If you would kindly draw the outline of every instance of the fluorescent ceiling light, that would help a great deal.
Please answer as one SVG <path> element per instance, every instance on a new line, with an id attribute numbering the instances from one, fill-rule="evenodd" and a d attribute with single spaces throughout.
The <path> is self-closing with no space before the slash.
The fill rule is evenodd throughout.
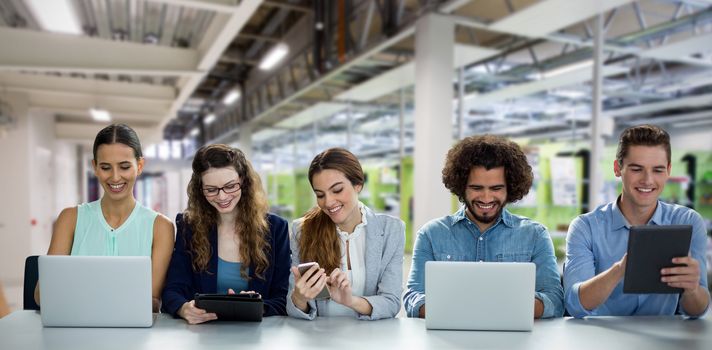
<path id="1" fill-rule="evenodd" d="M 103 122 L 107 122 L 111 120 L 111 116 L 109 112 L 108 111 L 103 109 L 91 108 L 89 111 L 92 118 L 96 121 Z"/>
<path id="2" fill-rule="evenodd" d="M 32 12 L 42 28 L 45 30 L 54 32 L 79 35 L 83 33 L 82 29 L 76 16 L 75 11 L 69 0 L 54 0 L 50 1 L 42 0 L 26 0 Z"/>
<path id="3" fill-rule="evenodd" d="M 212 113 L 208 115 L 204 118 L 204 124 L 208 125 L 215 121 L 216 117 L 214 113 Z"/>
<path id="4" fill-rule="evenodd" d="M 289 51 L 289 47 L 283 42 L 279 42 L 272 47 L 267 53 L 262 60 L 259 65 L 259 69 L 264 70 L 268 70 L 274 67 L 278 63 L 286 56 Z"/>
<path id="5" fill-rule="evenodd" d="M 199 135 L 200 134 L 200 130 L 196 127 L 197 128 L 193 128 L 190 133 L 190 136 L 195 137 Z"/>
<path id="6" fill-rule="evenodd" d="M 223 104 L 228 105 L 232 104 L 234 102 L 241 96 L 239 91 L 236 89 L 232 90 L 226 94 L 222 101 Z"/>

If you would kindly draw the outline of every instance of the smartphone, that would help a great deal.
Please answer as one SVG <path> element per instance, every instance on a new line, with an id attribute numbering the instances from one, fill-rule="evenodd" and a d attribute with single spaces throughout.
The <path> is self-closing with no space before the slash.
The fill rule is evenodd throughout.
<path id="1" fill-rule="evenodd" d="M 313 266 L 315 265 L 319 266 L 317 262 L 306 262 L 308 263 L 303 263 L 298 265 L 297 267 L 300 274 L 301 275 L 302 275 Z"/>
<path id="2" fill-rule="evenodd" d="M 306 262 L 308 263 L 303 263 L 298 265 L 297 267 L 300 274 L 301 275 L 302 275 L 313 266 L 315 265 L 319 266 L 317 262 Z M 330 295 L 328 290 L 325 286 L 319 293 L 315 298 L 315 300 L 322 300 L 329 299 Z"/>

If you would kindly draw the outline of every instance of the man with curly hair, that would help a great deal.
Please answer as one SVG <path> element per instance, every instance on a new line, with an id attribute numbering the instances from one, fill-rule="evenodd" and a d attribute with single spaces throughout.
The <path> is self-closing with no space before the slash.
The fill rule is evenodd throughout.
<path id="1" fill-rule="evenodd" d="M 678 313 L 690 316 L 699 316 L 706 312 L 710 298 L 707 288 L 707 278 L 705 262 L 706 234 L 705 224 L 701 216 L 693 210 L 682 206 L 661 202 L 659 198 L 670 175 L 671 167 L 671 150 L 669 133 L 656 125 L 639 125 L 624 130 L 621 134 L 613 167 L 615 175 L 622 179 L 622 191 L 616 201 L 600 206 L 591 212 L 578 217 L 570 224 L 567 239 L 567 256 L 564 274 L 565 298 L 566 309 L 574 317 L 613 315 L 672 315 Z M 661 281 L 683 290 L 681 294 L 623 294 L 623 285 L 629 229 L 631 225 L 672 225 L 692 225 L 693 231 L 689 256 L 677 257 L 671 261 L 679 267 L 663 268 L 660 272 Z"/>
<path id="2" fill-rule="evenodd" d="M 404 303 L 408 317 L 425 317 L 425 262 L 430 261 L 534 262 L 536 266 L 536 281 L 533 305 L 535 318 L 561 317 L 563 313 L 563 292 L 552 242 L 547 230 L 544 226 L 529 219 L 512 214 L 505 208 L 506 204 L 520 200 L 528 193 L 532 183 L 533 173 L 525 155 L 517 144 L 504 138 L 490 135 L 466 137 L 448 151 L 445 167 L 442 172 L 444 186 L 464 204 L 460 209 L 451 215 L 432 220 L 421 227 L 417 234 Z"/>

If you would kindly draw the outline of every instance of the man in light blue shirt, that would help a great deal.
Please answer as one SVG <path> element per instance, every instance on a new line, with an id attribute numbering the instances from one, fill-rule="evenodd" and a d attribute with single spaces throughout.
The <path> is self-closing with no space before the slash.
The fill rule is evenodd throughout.
<path id="1" fill-rule="evenodd" d="M 623 130 L 619 143 L 614 168 L 615 175 L 622 179 L 622 193 L 615 202 L 600 206 L 592 212 L 580 216 L 571 223 L 567 237 L 567 256 L 564 274 L 565 298 L 566 309 L 574 317 L 609 315 L 672 315 L 676 312 L 691 316 L 699 316 L 707 310 L 710 296 L 707 287 L 707 277 L 704 256 L 706 244 L 706 235 L 704 221 L 697 212 L 688 208 L 662 202 L 658 199 L 671 172 L 671 151 L 669 135 L 662 129 L 653 125 L 640 125 Z M 672 262 L 684 266 L 661 269 L 661 281 L 684 290 L 681 294 L 623 294 L 623 286 L 629 230 L 631 225 L 692 225 L 693 231 L 689 256 L 675 258 Z"/>
<path id="2" fill-rule="evenodd" d="M 551 239 L 545 227 L 529 219 L 512 214 L 504 208 L 506 204 L 522 199 L 529 191 L 533 177 L 532 171 L 523 152 L 517 144 L 500 137 L 487 135 L 467 137 L 449 150 L 443 172 L 443 183 L 464 205 L 454 214 L 430 221 L 418 231 L 414 248 L 411 268 L 404 298 L 405 307 L 408 317 L 425 317 L 425 262 L 430 261 L 467 261 L 532 262 L 536 264 L 536 282 L 533 303 L 535 318 L 560 317 L 563 313 L 563 293 Z M 481 281 L 484 285 L 489 281 Z"/>

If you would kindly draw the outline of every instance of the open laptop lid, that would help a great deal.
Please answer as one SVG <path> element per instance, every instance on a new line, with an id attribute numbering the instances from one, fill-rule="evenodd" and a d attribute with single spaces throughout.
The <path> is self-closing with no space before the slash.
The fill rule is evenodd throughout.
<path id="1" fill-rule="evenodd" d="M 485 262 L 444 262 L 428 261 L 425 266 L 426 320 L 426 329 L 528 331 L 532 329 L 534 314 L 535 264 L 531 263 Z"/>
<path id="2" fill-rule="evenodd" d="M 40 256 L 38 260 L 42 322 L 44 326 L 73 327 L 150 327 L 153 321 L 152 312 L 151 259 L 145 256 L 120 257 L 94 256 Z"/>

